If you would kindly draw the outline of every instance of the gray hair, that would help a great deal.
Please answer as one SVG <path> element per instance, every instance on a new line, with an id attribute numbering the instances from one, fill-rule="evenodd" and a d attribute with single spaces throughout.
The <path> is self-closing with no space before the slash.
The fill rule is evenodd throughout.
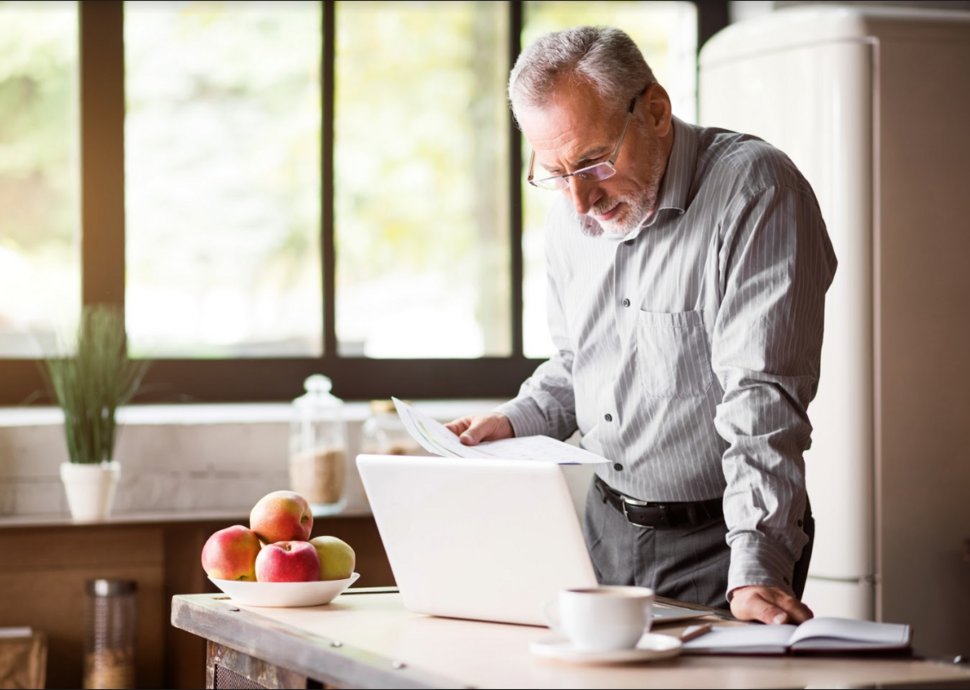
<path id="1" fill-rule="evenodd" d="M 523 108 L 541 107 L 549 101 L 555 89 L 564 78 L 582 79 L 589 83 L 604 102 L 618 110 L 626 108 L 629 101 L 655 78 L 637 45 L 626 33 L 618 29 L 600 26 L 582 26 L 547 34 L 539 38 L 520 54 L 510 74 L 508 93 L 513 112 L 517 118 Z"/>

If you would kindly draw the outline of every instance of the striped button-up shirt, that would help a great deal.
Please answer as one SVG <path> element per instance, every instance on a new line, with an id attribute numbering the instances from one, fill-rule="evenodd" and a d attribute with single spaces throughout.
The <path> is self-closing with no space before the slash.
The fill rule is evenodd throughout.
<path id="1" fill-rule="evenodd" d="M 746 584 L 791 588 L 792 568 L 808 539 L 801 527 L 806 505 L 803 453 L 809 446 L 811 430 L 807 409 L 817 389 L 823 331 L 824 296 L 836 269 L 836 259 L 812 188 L 784 154 L 757 138 L 723 130 L 693 126 L 674 118 L 674 140 L 654 214 L 636 230 L 620 239 L 582 234 L 577 215 L 565 194 L 549 215 L 546 226 L 549 325 L 556 353 L 525 381 L 517 397 L 499 408 L 510 420 L 517 436 L 543 434 L 565 439 L 579 429 L 581 446 L 610 460 L 595 470 L 609 485 L 630 496 L 647 501 L 696 501 L 722 496 L 731 557 L 727 591 Z"/>

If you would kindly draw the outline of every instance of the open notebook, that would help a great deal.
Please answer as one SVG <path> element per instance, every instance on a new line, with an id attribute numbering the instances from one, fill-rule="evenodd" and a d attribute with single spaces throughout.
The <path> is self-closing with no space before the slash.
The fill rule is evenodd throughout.
<path id="1" fill-rule="evenodd" d="M 686 654 L 748 654 L 843 653 L 874 652 L 907 650 L 911 644 L 911 630 L 909 625 L 876 622 L 834 617 L 812 618 L 799 625 L 767 625 L 721 626 L 698 638 L 685 643 L 682 651 Z"/>

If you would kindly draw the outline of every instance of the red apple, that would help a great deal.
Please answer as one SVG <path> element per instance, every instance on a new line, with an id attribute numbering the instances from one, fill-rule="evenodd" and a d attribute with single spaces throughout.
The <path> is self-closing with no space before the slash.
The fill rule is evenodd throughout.
<path id="1" fill-rule="evenodd" d="M 256 579 L 260 582 L 306 582 L 319 580 L 320 570 L 317 552 L 313 545 L 306 541 L 282 541 L 268 544 L 262 548 L 256 558 L 255 565 Z"/>
<path id="2" fill-rule="evenodd" d="M 242 525 L 234 525 L 214 532 L 207 540 L 202 550 L 201 559 L 202 567 L 210 577 L 217 579 L 256 581 L 255 562 L 261 546 L 256 533 Z"/>
<path id="3" fill-rule="evenodd" d="M 313 517 L 309 504 L 304 497 L 293 491 L 280 490 L 272 492 L 259 499 L 252 509 L 250 516 L 250 527 L 264 544 L 285 541 L 304 541 L 308 539 L 312 529 Z"/>

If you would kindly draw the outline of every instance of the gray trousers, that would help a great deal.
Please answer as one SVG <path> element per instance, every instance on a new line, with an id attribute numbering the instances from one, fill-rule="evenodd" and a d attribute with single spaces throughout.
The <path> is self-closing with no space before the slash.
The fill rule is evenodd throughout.
<path id="1" fill-rule="evenodd" d="M 726 541 L 727 528 L 722 517 L 697 526 L 675 529 L 657 529 L 631 524 L 620 512 L 604 501 L 599 492 L 592 485 L 587 493 L 583 531 L 598 581 L 603 584 L 650 586 L 659 596 L 725 609 L 729 608 L 726 596 L 730 554 Z M 800 597 L 804 589 L 814 538 L 814 521 L 808 506 L 802 527 L 810 538 L 793 572 L 793 586 L 796 596 Z"/>

